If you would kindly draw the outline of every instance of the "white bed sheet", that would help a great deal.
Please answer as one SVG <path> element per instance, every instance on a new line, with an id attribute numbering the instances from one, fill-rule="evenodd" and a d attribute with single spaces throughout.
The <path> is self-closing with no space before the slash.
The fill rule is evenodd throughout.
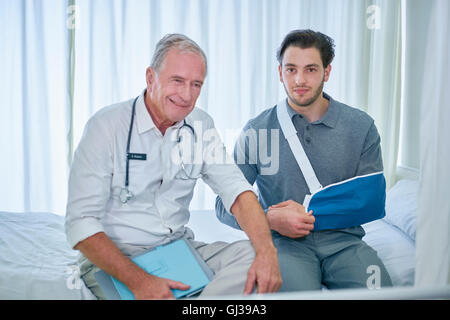
<path id="1" fill-rule="evenodd" d="M 215 214 L 214 210 L 199 210 L 197 211 L 192 211 L 189 222 L 187 225 L 194 233 L 195 237 L 195 240 L 210 243 L 217 241 L 231 242 L 245 239 L 249 239 L 243 231 L 235 229 L 224 224 L 219 221 Z"/>
<path id="2" fill-rule="evenodd" d="M 71 249 L 67 243 L 64 231 L 64 217 L 49 213 L 16 213 L 0 212 L 0 299 L 96 299 L 81 280 L 78 289 L 74 284 L 74 275 L 71 271 L 76 265 L 78 252 Z M 414 243 L 398 229 L 383 221 L 379 220 L 365 225 L 366 235 L 363 239 L 376 250 L 388 269 L 395 286 L 405 286 L 412 285 L 414 280 Z M 193 230 L 197 240 L 206 242 L 223 241 L 230 242 L 248 238 L 244 232 L 229 227 L 219 222 L 212 210 L 193 211 L 188 226 Z"/>
<path id="3" fill-rule="evenodd" d="M 72 250 L 68 245 L 64 231 L 64 217 L 49 213 L 16 213 L 0 212 L 0 299 L 49 299 L 53 300 L 62 299 L 70 300 L 95 299 L 90 290 L 85 286 L 83 281 L 77 281 L 76 267 L 77 251 Z"/>

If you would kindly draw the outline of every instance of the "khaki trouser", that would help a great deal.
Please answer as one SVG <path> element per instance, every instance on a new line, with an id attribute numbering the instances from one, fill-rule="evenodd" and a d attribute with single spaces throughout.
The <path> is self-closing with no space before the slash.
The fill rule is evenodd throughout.
<path id="1" fill-rule="evenodd" d="M 228 295 L 239 294 L 243 293 L 246 281 L 248 270 L 254 259 L 255 254 L 253 248 L 248 240 L 237 241 L 232 243 L 220 242 L 216 242 L 209 244 L 188 239 L 209 267 L 213 270 L 214 276 L 212 280 L 204 289 L 200 295 L 202 297 L 209 296 Z M 106 299 L 93 274 L 100 270 L 87 259 L 81 255 L 79 262 L 81 276 L 86 285 L 98 299 Z"/>

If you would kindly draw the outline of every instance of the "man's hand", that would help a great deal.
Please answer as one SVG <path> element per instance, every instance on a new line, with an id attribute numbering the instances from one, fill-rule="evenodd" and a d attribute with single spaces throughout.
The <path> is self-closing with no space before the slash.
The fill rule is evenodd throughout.
<path id="1" fill-rule="evenodd" d="M 247 279 L 246 284 L 244 290 L 244 294 L 251 294 L 256 285 L 257 289 L 257 293 L 263 293 L 274 292 L 278 291 L 281 286 L 282 282 L 281 275 L 279 269 L 277 253 L 275 247 L 274 250 L 268 250 L 263 253 L 257 253 L 253 262 L 247 274 Z"/>
<path id="2" fill-rule="evenodd" d="M 147 274 L 143 279 L 139 282 L 137 287 L 130 288 L 136 300 L 153 299 L 174 299 L 171 289 L 188 290 L 190 286 L 180 282 Z"/>
<path id="3" fill-rule="evenodd" d="M 156 277 L 148 273 L 123 254 L 108 236 L 103 232 L 99 232 L 78 243 L 74 248 L 79 250 L 94 264 L 126 285 L 132 292 L 136 299 L 174 299 L 171 289 L 189 290 L 190 286 L 179 282 L 168 279 Z"/>
<path id="4" fill-rule="evenodd" d="M 269 207 L 267 214 L 267 218 L 272 229 L 285 236 L 292 238 L 297 238 L 307 236 L 314 227 L 315 218 L 312 214 L 312 210 L 307 213 L 306 214 L 304 206 L 292 200 L 288 200 Z"/>
<path id="5" fill-rule="evenodd" d="M 252 244 L 255 251 L 255 258 L 247 274 L 247 279 L 244 291 L 245 294 L 250 294 L 257 285 L 257 293 L 263 293 L 276 292 L 281 286 L 282 281 L 278 261 L 277 251 L 273 243 L 268 223 L 263 211 L 254 193 L 249 191 L 240 194 L 235 201 L 231 209 L 241 227 L 247 234 Z"/>

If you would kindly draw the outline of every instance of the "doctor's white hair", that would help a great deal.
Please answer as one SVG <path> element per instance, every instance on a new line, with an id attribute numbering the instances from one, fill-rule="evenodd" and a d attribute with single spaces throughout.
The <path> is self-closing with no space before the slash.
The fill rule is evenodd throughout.
<path id="1" fill-rule="evenodd" d="M 166 56 L 170 49 L 175 48 L 182 52 L 189 52 L 200 55 L 203 59 L 205 64 L 205 78 L 207 73 L 207 59 L 205 54 L 198 44 L 186 36 L 181 34 L 166 34 L 162 39 L 158 41 L 151 62 L 151 66 L 156 72 L 160 71 L 162 65 Z"/>

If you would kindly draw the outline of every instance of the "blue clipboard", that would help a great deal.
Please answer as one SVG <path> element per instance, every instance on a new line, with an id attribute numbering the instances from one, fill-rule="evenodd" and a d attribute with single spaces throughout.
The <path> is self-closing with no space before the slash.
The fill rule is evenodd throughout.
<path id="1" fill-rule="evenodd" d="M 213 272 L 202 259 L 198 253 L 186 239 L 182 238 L 144 253 L 131 258 L 132 261 L 149 273 L 156 276 L 182 282 L 190 286 L 191 289 L 185 290 L 172 289 L 173 294 L 176 299 L 192 296 L 200 292 L 211 280 L 213 276 Z M 134 295 L 123 283 L 101 270 L 93 274 L 107 299 L 116 300 L 135 300 Z"/>

